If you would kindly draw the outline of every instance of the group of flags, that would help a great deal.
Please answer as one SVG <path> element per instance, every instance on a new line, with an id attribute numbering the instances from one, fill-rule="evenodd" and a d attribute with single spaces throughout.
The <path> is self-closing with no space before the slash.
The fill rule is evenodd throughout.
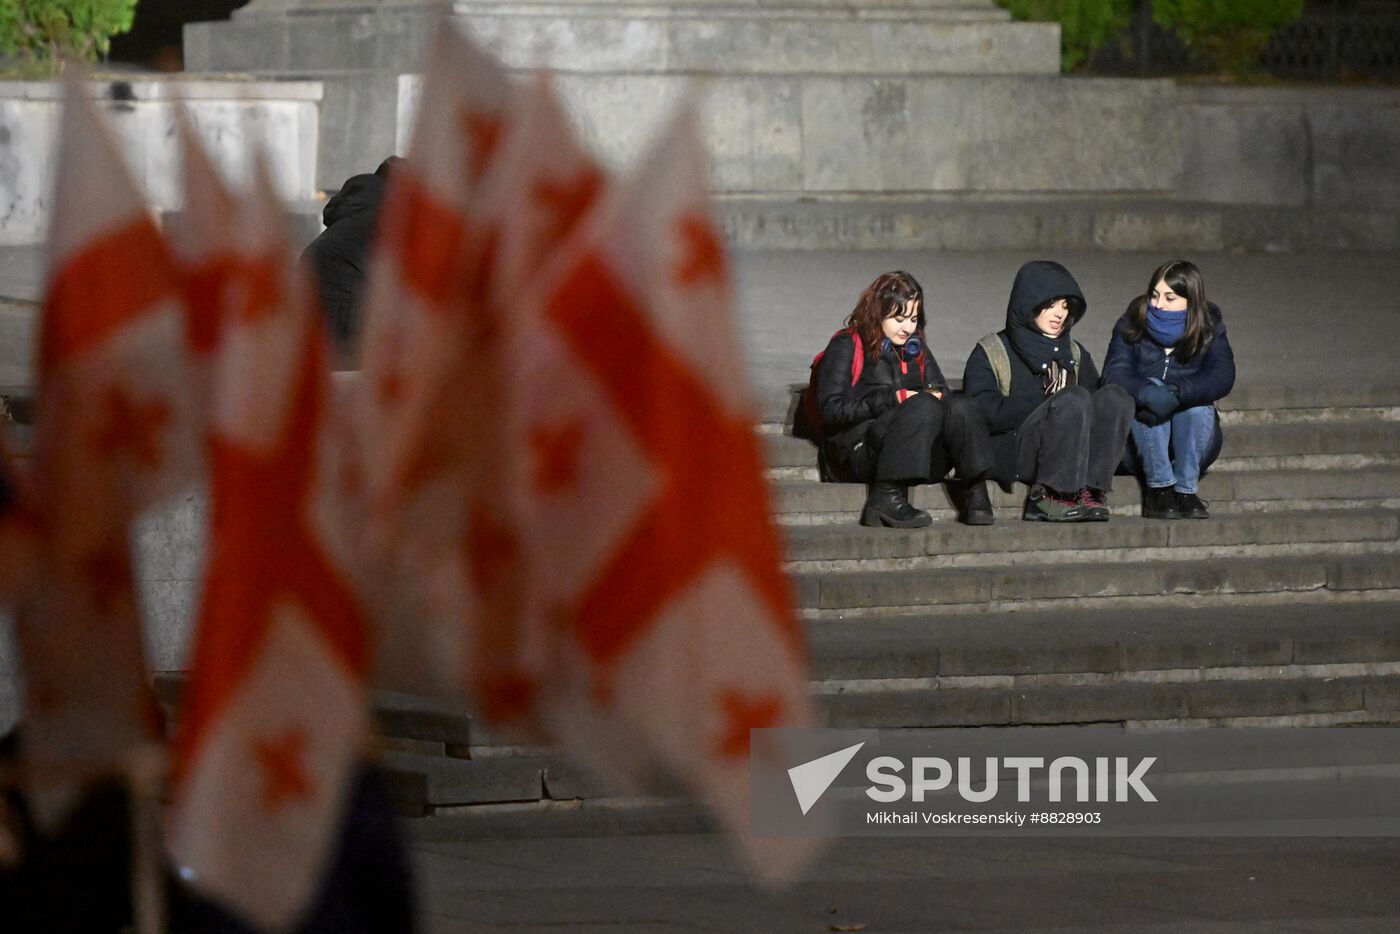
<path id="1" fill-rule="evenodd" d="M 663 773 L 683 779 L 735 834 L 761 874 L 787 878 L 810 852 L 807 842 L 756 838 L 747 832 L 749 729 L 812 726 L 803 641 L 782 569 L 736 332 L 727 251 L 707 209 L 707 165 L 693 103 L 684 104 L 627 176 L 615 180 L 579 139 L 547 76 L 521 81 L 448 26 L 432 38 L 411 148 L 391 179 L 372 255 L 358 375 L 333 379 L 313 291 L 292 261 L 292 245 L 263 160 L 244 191 L 226 186 L 185 117 L 179 120 L 185 213 L 178 240 L 158 230 L 101 116 L 77 81 L 70 82 L 59 149 L 38 374 L 40 402 L 31 470 L 7 466 L 14 505 L 0 531 L 0 590 L 14 600 L 26 688 L 25 749 L 36 762 L 113 761 L 157 736 L 131 559 L 132 521 L 170 496 L 203 484 L 209 491 L 208 547 L 190 673 L 173 748 L 173 797 L 166 829 L 171 859 L 196 887 L 269 931 L 287 929 L 314 893 L 339 828 L 351 774 L 367 751 L 371 686 L 465 697 L 491 723 L 569 753 L 626 788 Z"/>

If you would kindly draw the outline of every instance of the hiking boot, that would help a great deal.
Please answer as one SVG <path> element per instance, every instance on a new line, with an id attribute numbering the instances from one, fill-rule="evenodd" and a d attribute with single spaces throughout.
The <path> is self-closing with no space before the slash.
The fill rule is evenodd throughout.
<path id="1" fill-rule="evenodd" d="M 1060 493 L 1040 484 L 1033 484 L 1026 500 L 1023 512 L 1023 519 L 1029 521 L 1078 522 L 1087 519 L 1087 511 L 1078 501 L 1077 495 Z"/>
<path id="2" fill-rule="evenodd" d="M 871 486 L 860 520 L 861 525 L 873 527 L 914 528 L 925 527 L 932 524 L 932 518 L 928 512 L 915 508 L 908 502 L 906 489 L 898 484 L 888 483 L 876 483 Z"/>
<path id="3" fill-rule="evenodd" d="M 1182 518 L 1178 503 L 1178 495 L 1173 487 L 1152 488 L 1145 488 L 1142 511 L 1143 518 L 1162 519 L 1178 519 Z"/>
<path id="4" fill-rule="evenodd" d="M 1080 490 L 1077 497 L 1078 504 L 1086 510 L 1085 521 L 1108 521 L 1110 517 L 1110 511 L 1102 492 L 1088 487 Z"/>
<path id="5" fill-rule="evenodd" d="M 985 526 L 994 524 L 995 518 L 986 482 L 981 480 L 962 484 L 961 495 L 961 522 L 971 526 Z"/>
<path id="6" fill-rule="evenodd" d="M 1176 491 L 1176 504 L 1178 512 L 1181 518 L 1198 519 L 1204 519 L 1209 518 L 1207 504 L 1196 493 L 1183 493 Z"/>

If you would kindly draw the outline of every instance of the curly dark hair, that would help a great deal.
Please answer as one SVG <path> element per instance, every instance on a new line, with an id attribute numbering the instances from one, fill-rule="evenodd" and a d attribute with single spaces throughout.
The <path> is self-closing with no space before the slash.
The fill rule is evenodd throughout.
<path id="1" fill-rule="evenodd" d="M 903 271 L 891 271 L 878 276 L 861 294 L 853 310 L 845 321 L 846 326 L 855 330 L 866 353 L 872 355 L 878 353 L 883 337 L 882 320 L 899 314 L 910 300 L 917 301 L 917 333 L 922 341 L 925 319 L 922 287 L 912 275 Z"/>

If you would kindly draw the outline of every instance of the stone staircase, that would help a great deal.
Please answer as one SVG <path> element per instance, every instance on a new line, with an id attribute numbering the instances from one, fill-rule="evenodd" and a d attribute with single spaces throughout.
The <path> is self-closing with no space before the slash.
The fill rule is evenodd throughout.
<path id="1" fill-rule="evenodd" d="M 1019 521 L 1020 490 L 995 496 L 999 524 L 986 529 L 957 525 L 941 488 L 922 489 L 914 498 L 938 517 L 931 529 L 869 530 L 855 524 L 864 488 L 816 482 L 812 447 L 785 434 L 791 399 L 769 399 L 761 423 L 796 593 L 812 648 L 813 688 L 829 725 L 850 728 L 1104 724 L 1136 729 L 1189 726 L 1292 726 L 1400 723 L 1400 386 L 1338 390 L 1239 390 L 1221 409 L 1227 433 L 1225 455 L 1202 487 L 1214 515 L 1209 521 L 1152 521 L 1136 517 L 1136 485 L 1120 477 L 1112 522 L 1062 527 Z M 379 695 L 377 708 L 386 765 L 405 813 L 438 815 L 427 834 L 556 835 L 688 830 L 706 826 L 705 815 L 678 797 L 615 799 L 578 769 L 543 750 L 508 745 L 459 710 L 403 695 Z"/>

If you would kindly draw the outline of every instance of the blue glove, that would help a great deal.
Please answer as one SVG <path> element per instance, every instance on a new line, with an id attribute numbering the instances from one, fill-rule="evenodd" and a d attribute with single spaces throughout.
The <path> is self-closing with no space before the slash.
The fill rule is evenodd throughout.
<path id="1" fill-rule="evenodd" d="M 1136 401 L 1143 421 L 1155 425 L 1166 421 L 1179 407 L 1179 397 L 1175 387 L 1167 384 L 1150 383 L 1138 392 Z"/>

